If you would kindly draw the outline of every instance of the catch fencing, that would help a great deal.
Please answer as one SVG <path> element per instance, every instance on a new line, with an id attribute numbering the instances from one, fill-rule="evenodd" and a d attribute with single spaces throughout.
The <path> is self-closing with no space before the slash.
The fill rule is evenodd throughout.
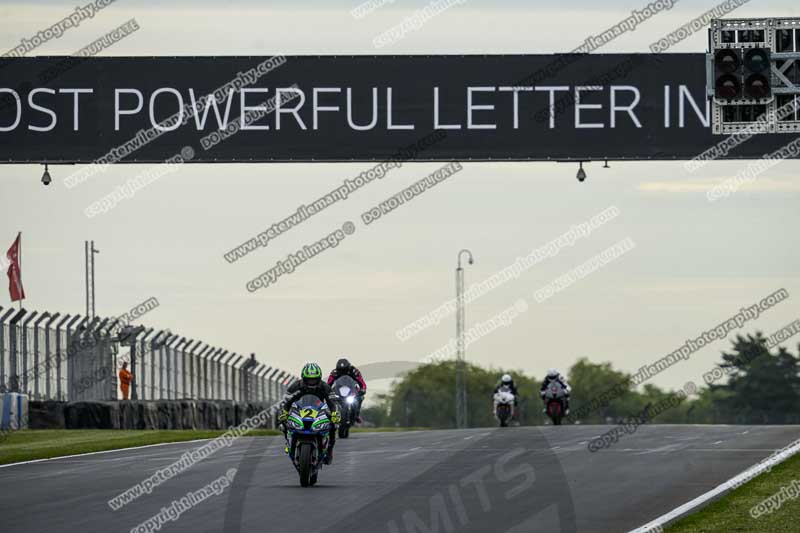
<path id="1" fill-rule="evenodd" d="M 254 354 L 244 355 L 164 330 L 125 325 L 118 319 L 42 312 L 0 307 L 0 391 L 27 393 L 31 400 L 81 401 L 94 400 L 116 400 L 122 398 L 117 375 L 124 361 L 133 375 L 130 391 L 130 400 L 175 400 L 190 399 L 225 400 L 276 403 L 282 399 L 288 386 L 296 379 L 289 373 L 259 362 Z"/>

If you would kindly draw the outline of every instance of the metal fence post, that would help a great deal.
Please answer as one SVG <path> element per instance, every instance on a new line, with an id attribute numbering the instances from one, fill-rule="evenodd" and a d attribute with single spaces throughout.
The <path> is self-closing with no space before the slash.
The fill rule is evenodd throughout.
<path id="1" fill-rule="evenodd" d="M 204 343 L 201 341 L 197 341 L 197 343 L 191 350 L 189 356 L 189 396 L 192 400 L 197 398 L 197 376 L 199 356 L 198 350 Z"/>
<path id="2" fill-rule="evenodd" d="M 53 399 L 52 395 L 51 374 L 51 368 L 54 361 L 52 360 L 54 356 L 51 356 L 51 339 L 53 336 L 50 328 L 56 321 L 60 317 L 60 313 L 54 313 L 45 325 L 45 399 L 49 400 Z"/>
<path id="3" fill-rule="evenodd" d="M 150 398 L 152 400 L 157 400 L 162 399 L 159 389 L 156 387 L 162 387 L 161 383 L 156 381 L 156 352 L 160 348 L 159 344 L 161 336 L 165 334 L 165 331 L 161 330 L 156 333 L 149 343 L 151 360 L 150 371 L 150 389 L 151 393 Z M 159 368 L 159 378 L 160 376 L 160 370 Z"/>
<path id="4" fill-rule="evenodd" d="M 201 399 L 203 396 L 203 371 L 205 356 L 211 348 L 211 345 L 205 344 L 198 353 L 195 359 L 195 378 L 194 383 L 195 387 L 194 391 L 196 399 Z"/>
<path id="5" fill-rule="evenodd" d="M 253 370 L 254 392 L 254 401 L 259 402 L 262 396 L 262 389 L 263 389 L 261 381 L 260 376 L 266 366 L 262 362 Z"/>
<path id="6" fill-rule="evenodd" d="M 4 342 L 5 334 L 6 322 L 16 311 L 11 307 L 0 319 L 0 388 L 7 388 L 5 357 L 5 340 Z M 9 333 L 10 335 L 10 328 Z"/>
<path id="7" fill-rule="evenodd" d="M 179 375 L 183 370 L 180 366 L 180 359 L 178 353 L 179 348 L 185 343 L 186 339 L 183 337 L 176 336 L 170 350 L 172 354 L 172 367 L 173 371 L 172 380 L 172 387 L 173 393 L 171 397 L 173 399 L 179 399 Z"/>
<path id="8" fill-rule="evenodd" d="M 178 347 L 182 345 L 186 338 L 176 336 L 171 339 L 167 347 L 168 360 L 170 361 L 172 372 L 170 380 L 167 387 L 172 386 L 172 391 L 168 398 L 172 399 L 178 399 L 178 375 L 180 371 L 178 364 L 179 359 L 177 353 Z"/>
<path id="9" fill-rule="evenodd" d="M 269 388 L 269 384 L 267 378 L 268 374 L 272 371 L 272 367 L 267 365 L 265 369 L 262 373 L 260 377 L 262 384 L 262 402 L 268 402 L 271 392 Z"/>
<path id="10" fill-rule="evenodd" d="M 9 322 L 9 369 L 8 367 L 9 380 L 7 388 L 12 392 L 19 392 L 19 341 L 19 330 L 18 323 L 26 316 L 27 312 L 24 308 L 19 310 L 15 316 Z"/>
<path id="11" fill-rule="evenodd" d="M 86 378 L 86 382 L 82 387 L 81 399 L 90 400 L 107 400 L 109 395 L 103 389 L 102 383 L 98 383 L 96 378 L 100 372 L 103 372 L 104 362 L 103 350 L 100 333 L 101 328 L 105 326 L 107 320 L 95 316 L 88 323 L 82 334 L 83 338 L 88 342 L 81 346 L 79 350 L 71 350 L 68 346 L 68 361 L 72 351 L 71 359 L 77 359 L 80 372 L 76 379 Z M 67 327 L 68 332 L 71 322 Z"/>
<path id="12" fill-rule="evenodd" d="M 223 349 L 220 353 L 216 359 L 215 363 L 216 371 L 216 392 L 215 399 L 219 400 L 224 399 L 224 395 L 222 389 L 223 382 L 222 375 L 222 361 L 227 355 L 229 351 Z"/>
<path id="13" fill-rule="evenodd" d="M 62 381 L 62 352 L 63 354 L 62 345 L 62 333 L 61 328 L 70 318 L 70 314 L 66 314 L 55 326 L 56 340 L 56 399 L 59 401 L 64 401 L 64 397 Z"/>
<path id="14" fill-rule="evenodd" d="M 222 348 L 217 348 L 209 357 L 209 399 L 217 399 L 218 394 L 217 387 L 217 377 L 218 371 L 217 364 L 217 360 L 223 350 Z"/>
<path id="15" fill-rule="evenodd" d="M 237 357 L 237 353 L 231 353 L 229 357 L 227 357 L 223 363 L 224 377 L 224 399 L 229 400 L 233 400 L 232 381 L 232 372 L 231 361 Z"/>
<path id="16" fill-rule="evenodd" d="M 176 350 L 181 349 L 175 352 L 175 368 L 180 370 L 176 372 L 175 381 L 176 399 L 181 399 L 185 398 L 186 394 L 185 386 L 186 382 L 186 349 L 192 341 L 192 340 L 182 337 L 175 346 Z"/>
<path id="17" fill-rule="evenodd" d="M 67 325 L 66 330 L 66 338 L 67 352 L 66 356 L 67 390 L 67 399 L 71 401 L 82 399 L 78 397 L 78 385 L 79 381 L 84 375 L 82 370 L 83 356 L 83 345 L 82 340 L 83 336 L 81 332 L 86 330 L 86 324 L 89 318 L 80 319 L 80 315 L 76 315 Z M 76 319 L 81 321 L 76 327 L 77 331 L 73 331 L 71 327 L 74 323 Z M 76 345 L 76 333 L 77 335 L 77 348 Z"/>
<path id="18" fill-rule="evenodd" d="M 213 396 L 213 385 L 212 381 L 213 373 L 213 366 L 212 362 L 215 355 L 219 350 L 218 348 L 212 346 L 210 350 L 204 354 L 202 370 L 203 368 L 203 399 L 210 400 Z"/>
<path id="19" fill-rule="evenodd" d="M 241 401 L 240 378 L 240 373 L 239 366 L 240 362 L 245 358 L 238 354 L 236 358 L 231 365 L 231 393 L 233 401 Z M 239 380 L 237 380 L 237 376 L 239 376 Z"/>
<path id="20" fill-rule="evenodd" d="M 203 398 L 206 399 L 211 399 L 213 392 L 212 384 L 210 382 L 210 369 L 213 374 L 213 367 L 210 362 L 219 349 L 212 347 L 210 351 L 206 353 L 203 359 Z"/>
<path id="21" fill-rule="evenodd" d="M 34 386 L 34 400 L 41 400 L 40 389 L 40 365 L 39 361 L 40 357 L 39 326 L 42 321 L 51 316 L 48 312 L 44 312 L 36 321 L 34 324 L 34 346 L 33 350 L 34 360 L 33 376 Z"/>
<path id="22" fill-rule="evenodd" d="M 225 357 L 228 351 L 221 348 L 219 352 L 216 356 L 214 362 L 215 373 L 214 380 L 215 392 L 213 398 L 217 400 L 222 399 L 221 390 L 222 381 L 221 374 L 221 360 Z"/>
<path id="23" fill-rule="evenodd" d="M 112 400 L 118 400 L 117 391 L 118 391 L 117 372 L 117 357 L 119 350 L 113 339 L 112 332 L 120 320 L 116 319 L 108 319 L 108 323 L 104 326 L 101 323 L 100 334 L 101 356 L 105 359 L 105 365 L 100 368 L 109 368 L 109 372 L 105 372 L 101 383 L 105 386 L 104 396 Z"/>
<path id="24" fill-rule="evenodd" d="M 21 385 L 23 393 L 30 396 L 29 383 L 29 368 L 32 361 L 30 357 L 28 340 L 29 330 L 29 323 L 38 315 L 38 311 L 34 311 L 25 319 L 22 325 L 22 376 Z"/>
<path id="25" fill-rule="evenodd" d="M 148 372 L 147 373 L 148 368 L 147 357 L 151 343 L 148 339 L 155 329 L 151 328 L 147 328 L 139 340 L 139 346 L 138 355 L 141 363 L 141 367 L 138 372 L 138 375 L 134 375 L 134 381 L 138 382 L 137 388 L 139 393 L 140 399 L 152 400 L 152 392 L 148 393 L 148 385 L 153 386 L 147 378 Z"/>
<path id="26" fill-rule="evenodd" d="M 164 391 L 165 395 L 164 399 L 168 400 L 172 398 L 171 383 L 172 385 L 172 370 L 171 350 L 170 346 L 174 339 L 174 336 L 168 335 L 162 344 L 160 352 L 163 356 L 164 372 L 164 377 L 166 385 Z"/>
<path id="27" fill-rule="evenodd" d="M 278 394 L 276 377 L 280 370 L 281 369 L 275 368 L 268 377 L 268 381 L 270 389 L 270 395 L 271 399 L 270 401 L 273 405 L 279 401 L 279 394 Z"/>
<path id="28" fill-rule="evenodd" d="M 220 399 L 219 386 L 219 361 L 225 351 L 223 348 L 219 348 L 214 354 L 211 359 L 211 398 L 215 400 Z"/>
<path id="29" fill-rule="evenodd" d="M 289 375 L 287 372 L 283 371 L 279 374 L 278 379 L 278 390 L 280 395 L 285 397 L 285 391 L 283 385 L 283 383 L 288 379 Z"/>
<path id="30" fill-rule="evenodd" d="M 172 372 L 169 350 L 169 345 L 175 337 L 170 331 L 168 333 L 160 344 L 159 357 L 162 366 L 161 383 L 161 389 L 162 399 L 171 399 L 171 394 L 170 388 L 171 380 L 171 370 Z"/>
<path id="31" fill-rule="evenodd" d="M 253 385 L 252 381 L 251 370 L 259 365 L 255 359 L 255 354 L 251 354 L 249 359 L 245 361 L 242 367 L 243 400 L 248 402 L 253 400 Z"/>
<path id="32" fill-rule="evenodd" d="M 76 390 L 78 381 L 82 375 L 80 364 L 82 359 L 78 355 L 84 346 L 81 341 L 83 336 L 80 332 L 85 331 L 88 318 L 84 318 L 78 325 L 77 342 L 78 347 L 76 350 L 76 333 L 68 329 L 67 332 L 67 373 L 69 377 L 68 382 L 68 388 L 67 397 L 73 401 L 78 399 Z M 78 378 L 73 377 L 78 375 Z"/>
<path id="33" fill-rule="evenodd" d="M 207 355 L 205 365 L 206 372 L 205 379 L 206 390 L 205 395 L 206 399 L 214 399 L 214 360 L 221 349 L 219 348 L 213 348 Z"/>
<path id="34" fill-rule="evenodd" d="M 162 400 L 166 400 L 170 399 L 171 364 L 169 354 L 169 344 L 175 336 L 167 330 L 167 333 L 159 344 L 159 358 L 161 365 L 161 380 L 160 387 Z"/>
<path id="35" fill-rule="evenodd" d="M 73 401 L 87 399 L 86 396 L 91 396 L 81 384 L 80 391 L 77 390 L 83 376 L 88 376 L 92 370 L 96 353 L 96 338 L 91 334 L 99 319 L 86 317 L 80 321 L 78 332 L 74 333 L 67 327 L 67 373 L 68 388 L 67 395 L 68 399 Z"/>
<path id="36" fill-rule="evenodd" d="M 260 363 L 251 369 L 250 373 L 250 377 L 252 385 L 251 390 L 251 401 L 257 402 L 260 394 L 259 389 L 258 374 L 262 368 L 262 364 Z"/>
<path id="37" fill-rule="evenodd" d="M 286 374 L 284 371 L 280 371 L 275 379 L 275 390 L 277 395 L 282 398 L 286 396 L 282 388 L 282 383 L 285 378 Z"/>
<path id="38" fill-rule="evenodd" d="M 271 372 L 273 368 L 270 366 L 266 366 L 266 367 L 260 378 L 262 382 L 262 402 L 270 402 L 271 391 L 269 385 L 268 376 Z"/>

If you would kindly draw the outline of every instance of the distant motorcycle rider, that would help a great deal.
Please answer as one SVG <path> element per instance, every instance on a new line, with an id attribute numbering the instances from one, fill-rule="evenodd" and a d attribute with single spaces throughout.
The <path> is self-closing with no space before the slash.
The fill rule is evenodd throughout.
<path id="1" fill-rule="evenodd" d="M 500 382 L 496 386 L 492 394 L 493 395 L 502 390 L 506 390 L 514 395 L 514 405 L 516 409 L 518 402 L 518 396 L 519 398 L 518 390 L 512 376 L 508 374 L 504 374 L 501 378 Z"/>
<path id="2" fill-rule="evenodd" d="M 287 442 L 285 452 L 289 453 L 287 430 L 285 423 L 288 417 L 288 411 L 294 402 L 303 396 L 309 394 L 316 396 L 327 405 L 330 411 L 331 428 L 329 432 L 328 448 L 324 464 L 331 464 L 333 457 L 333 451 L 335 443 L 336 426 L 340 421 L 340 415 L 338 411 L 338 398 L 327 383 L 321 380 L 322 372 L 320 366 L 315 363 L 306 363 L 301 372 L 301 379 L 293 383 L 287 390 L 284 400 L 281 405 L 278 419 Z"/>
<path id="3" fill-rule="evenodd" d="M 540 395 L 543 400 L 548 386 L 553 382 L 558 382 L 563 388 L 565 395 L 564 399 L 565 405 L 565 414 L 569 414 L 569 403 L 571 388 L 564 377 L 555 369 L 550 368 L 547 372 L 546 376 L 540 388 Z M 546 412 L 545 408 L 542 412 Z"/>
<path id="4" fill-rule="evenodd" d="M 514 395 L 514 410 L 512 416 L 513 419 L 517 416 L 519 395 L 517 387 L 511 375 L 509 374 L 504 374 L 492 393 L 492 398 L 497 393 L 501 391 L 507 391 Z M 496 406 L 493 406 L 492 413 L 494 414 Z"/>
<path id="5" fill-rule="evenodd" d="M 360 370 L 353 365 L 346 358 L 342 358 L 337 361 L 336 367 L 330 373 L 327 379 L 327 384 L 332 386 L 336 379 L 345 375 L 350 377 L 358 383 L 360 388 L 358 392 L 358 400 L 356 408 L 357 421 L 361 423 L 360 411 L 363 400 L 367 390 L 367 386 Z"/>

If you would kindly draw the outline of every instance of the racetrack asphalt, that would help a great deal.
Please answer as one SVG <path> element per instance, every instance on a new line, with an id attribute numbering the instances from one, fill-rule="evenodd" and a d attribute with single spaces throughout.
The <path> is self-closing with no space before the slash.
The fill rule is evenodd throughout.
<path id="1" fill-rule="evenodd" d="M 236 532 L 417 532 L 482 531 L 518 533 L 533 531 L 621 532 L 631 530 L 711 489 L 800 437 L 800 426 L 724 426 L 644 425 L 609 447 L 592 453 L 587 448 L 588 442 L 609 430 L 609 426 L 578 425 L 382 433 L 353 433 L 349 439 L 338 439 L 334 464 L 322 470 L 316 487 L 301 488 L 294 468 L 284 454 L 282 437 L 243 437 L 115 511 L 107 501 L 204 443 L 180 443 L 0 467 L 0 531 L 6 533 L 129 532 L 186 494 L 203 487 L 232 469 L 237 469 L 232 485 L 177 517 L 148 531 Z"/>

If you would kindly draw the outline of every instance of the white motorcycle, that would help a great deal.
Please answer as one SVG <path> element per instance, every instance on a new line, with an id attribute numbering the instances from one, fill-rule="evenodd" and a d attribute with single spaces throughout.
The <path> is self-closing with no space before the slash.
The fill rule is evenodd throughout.
<path id="1" fill-rule="evenodd" d="M 507 427 L 513 415 L 515 397 L 510 391 L 502 389 L 494 394 L 494 407 L 493 412 L 501 427 Z"/>

